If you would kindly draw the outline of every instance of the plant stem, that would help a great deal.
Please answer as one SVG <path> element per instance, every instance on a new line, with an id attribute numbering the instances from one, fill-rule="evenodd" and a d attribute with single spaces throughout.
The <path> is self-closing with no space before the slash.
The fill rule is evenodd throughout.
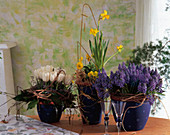
<path id="1" fill-rule="evenodd" d="M 110 59 L 119 53 L 120 52 L 116 52 L 116 53 L 109 57 L 104 64 L 104 67 Z"/>
<path id="2" fill-rule="evenodd" d="M 93 17 L 94 23 L 95 21 L 96 28 L 98 28 L 97 23 L 95 19 L 94 14 L 89 4 L 85 3 L 83 6 L 82 11 L 81 17 L 82 15 L 81 20 L 81 24 L 80 37 L 80 52 L 78 53 L 80 53 L 79 57 L 81 57 L 81 50 L 82 36 L 83 22 L 83 16 L 85 16 L 84 13 L 84 7 L 87 6 L 90 10 L 91 13 Z M 78 57 L 78 59 L 79 59 L 79 58 Z"/>

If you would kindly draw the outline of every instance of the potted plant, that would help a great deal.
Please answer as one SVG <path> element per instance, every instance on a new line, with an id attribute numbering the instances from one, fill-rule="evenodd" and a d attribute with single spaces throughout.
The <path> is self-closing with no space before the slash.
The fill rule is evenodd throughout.
<path id="1" fill-rule="evenodd" d="M 162 38 L 164 39 L 153 42 L 146 43 L 141 47 L 137 46 L 137 48 L 133 49 L 132 54 L 129 60 L 127 60 L 127 63 L 141 64 L 144 66 L 157 67 L 158 72 L 163 80 L 164 84 L 163 86 L 163 90 L 165 91 L 168 89 L 170 81 L 170 69 L 169 71 L 170 62 L 169 64 L 170 58 L 170 54 L 169 50 L 170 46 L 170 39 L 166 38 Z M 160 95 L 158 95 L 157 99 L 159 99 L 154 102 L 153 106 L 154 106 L 151 111 L 152 114 L 154 115 L 161 107 L 160 101 L 162 98 L 162 96 Z"/>
<path id="2" fill-rule="evenodd" d="M 90 53 L 88 53 L 81 43 L 82 37 L 82 25 L 81 24 L 81 28 L 81 33 L 79 45 L 80 45 L 80 50 L 78 56 L 80 56 L 78 60 L 76 74 L 76 79 L 75 83 L 77 84 L 79 94 L 80 104 L 80 111 L 82 115 L 83 123 L 93 124 L 97 124 L 101 122 L 101 118 L 102 112 L 100 103 L 101 101 L 98 95 L 94 85 L 95 85 L 96 78 L 98 78 L 98 73 L 112 57 L 119 53 L 123 48 L 123 46 L 121 45 L 117 47 L 118 51 L 106 60 L 106 56 L 109 43 L 109 41 L 105 41 L 103 38 L 103 34 L 101 30 L 99 30 L 100 21 L 102 20 L 109 19 L 110 16 L 108 15 L 106 10 L 104 10 L 104 13 L 99 14 L 98 22 L 98 26 L 94 17 L 94 15 L 93 17 L 96 27 L 97 28 L 91 28 L 89 33 L 93 36 L 94 41 L 89 40 L 89 43 Z M 82 47 L 85 52 L 88 63 L 89 64 L 83 65 L 83 57 L 81 57 L 81 49 Z M 89 7 L 92 14 L 93 15 L 93 13 L 89 5 L 84 3 L 83 7 L 83 11 L 85 6 Z M 87 15 L 82 14 L 82 19 L 81 23 L 82 24 L 83 24 L 83 17 Z"/>
<path id="3" fill-rule="evenodd" d="M 73 95 L 71 91 L 72 89 L 72 77 L 71 75 L 67 75 L 65 70 L 60 68 L 55 68 L 51 66 L 47 65 L 47 66 L 39 68 L 34 71 L 34 78 L 31 83 L 31 87 L 28 89 L 20 91 L 22 92 L 15 97 L 14 96 L 14 100 L 19 101 L 25 102 L 29 105 L 27 109 L 31 109 L 35 107 L 37 104 L 37 110 L 41 121 L 48 123 L 52 123 L 57 122 L 59 121 L 63 110 L 67 107 L 74 107 L 74 103 L 75 95 Z"/>
<path id="4" fill-rule="evenodd" d="M 98 73 L 95 67 L 92 63 L 89 63 L 89 65 L 85 66 L 81 69 L 76 70 L 76 83 L 78 88 L 80 105 L 80 111 L 82 115 L 82 119 L 84 124 L 86 123 L 91 124 L 97 124 L 101 122 L 101 113 L 102 115 L 101 107 L 99 101 L 99 97 L 98 99 L 97 93 L 94 87 L 93 88 L 93 84 L 98 75 Z"/>
<path id="5" fill-rule="evenodd" d="M 107 86 L 106 86 L 109 91 L 109 92 L 114 105 L 116 100 L 116 102 L 121 100 L 122 105 L 121 107 L 122 113 L 120 118 L 122 119 L 123 127 L 125 130 L 130 131 L 134 131 L 143 129 L 148 119 L 150 111 L 150 107 L 153 103 L 155 99 L 155 95 L 163 95 L 162 84 L 162 80 L 156 69 L 152 70 L 148 67 L 144 67 L 141 65 L 129 64 L 128 68 L 124 63 L 121 65 L 119 65 L 118 69 L 114 74 L 111 70 L 110 76 L 107 81 Z M 116 117 L 117 112 L 113 108 L 113 114 L 116 121 L 116 122 L 119 121 Z M 123 103 L 125 103 L 124 105 L 123 107 Z M 120 110 L 120 105 L 119 108 Z"/>

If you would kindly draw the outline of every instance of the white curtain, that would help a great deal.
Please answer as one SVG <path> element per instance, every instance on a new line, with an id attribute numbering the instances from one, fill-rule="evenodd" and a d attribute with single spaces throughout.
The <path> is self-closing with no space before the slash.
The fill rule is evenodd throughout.
<path id="1" fill-rule="evenodd" d="M 136 41 L 135 42 L 136 46 L 143 46 L 143 44 L 147 42 L 154 41 L 157 39 L 163 39 L 163 37 L 167 37 L 170 36 L 170 32 L 169 34 L 168 31 L 164 31 L 168 29 L 170 30 L 170 13 L 169 11 L 165 11 L 166 7 L 167 0 L 136 0 L 136 26 L 135 37 Z"/>
<path id="2" fill-rule="evenodd" d="M 136 46 L 140 46 L 142 47 L 144 43 L 152 41 L 156 42 L 155 41 L 156 39 L 160 39 L 161 41 L 164 37 L 168 37 L 170 41 L 170 9 L 169 11 L 165 11 L 166 7 L 166 2 L 167 4 L 168 0 L 136 0 L 136 33 L 135 37 L 136 41 L 135 40 Z M 163 94 L 167 95 L 162 100 L 162 101 L 164 104 L 169 115 L 170 117 L 170 97 L 170 91 L 168 90 Z M 168 118 L 165 111 L 163 107 L 162 108 L 162 109 L 157 112 L 155 116 L 150 115 L 153 117 Z"/>
<path id="3" fill-rule="evenodd" d="M 136 0 L 136 22 L 135 37 L 136 41 L 135 42 L 136 46 L 144 46 L 142 45 L 146 42 L 149 42 L 151 39 L 152 26 L 151 19 L 153 15 L 152 14 L 152 7 L 153 9 L 152 2 L 154 0 Z"/>

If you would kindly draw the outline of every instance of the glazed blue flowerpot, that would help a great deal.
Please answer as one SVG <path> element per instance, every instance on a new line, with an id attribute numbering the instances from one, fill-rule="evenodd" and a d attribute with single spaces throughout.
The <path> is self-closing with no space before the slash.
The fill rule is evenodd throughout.
<path id="1" fill-rule="evenodd" d="M 99 100 L 96 92 L 95 88 L 94 88 L 90 86 L 78 86 L 79 94 L 80 94 L 80 98 L 81 106 L 82 106 L 81 111 L 83 115 L 82 118 L 83 124 L 91 124 L 89 125 L 99 124 L 101 121 L 102 115 L 102 111 L 100 103 L 98 103 L 98 99 Z M 81 94 L 81 91 L 87 95 L 93 98 L 94 99 L 96 100 L 94 101 Z"/>
<path id="2" fill-rule="evenodd" d="M 128 109 L 128 110 L 125 115 L 123 123 L 124 127 L 126 131 L 135 131 L 142 130 L 145 126 L 147 122 L 149 115 L 151 106 L 149 102 L 147 101 L 145 101 L 143 105 L 139 107 L 135 108 L 132 108 Z M 140 105 L 140 103 L 132 102 L 127 102 L 125 107 L 124 112 L 125 112 L 128 107 L 132 107 Z M 116 122 L 116 117 L 113 107 L 112 108 L 113 114 L 113 115 Z"/>
<path id="3" fill-rule="evenodd" d="M 55 105 L 51 104 L 37 104 L 37 110 L 39 117 L 42 122 L 49 123 L 54 123 L 59 122 L 60 118 L 61 118 L 62 110 L 62 106 L 60 106 L 56 107 Z"/>

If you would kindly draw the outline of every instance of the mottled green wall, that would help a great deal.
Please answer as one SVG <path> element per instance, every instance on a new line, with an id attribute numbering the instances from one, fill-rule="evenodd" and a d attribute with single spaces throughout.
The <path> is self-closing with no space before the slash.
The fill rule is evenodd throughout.
<path id="1" fill-rule="evenodd" d="M 115 66 L 120 62 L 127 59 L 130 53 L 130 48 L 134 47 L 135 27 L 135 0 L 0 0 L 0 41 L 13 41 L 17 42 L 17 46 L 12 51 L 12 57 L 15 85 L 16 86 L 20 86 L 24 88 L 29 87 L 29 83 L 28 82 L 33 70 L 43 65 L 50 64 L 54 66 L 61 66 L 65 68 L 69 73 L 73 73 L 76 67 L 76 42 L 79 41 L 81 10 L 84 3 L 90 4 L 93 10 L 96 18 L 105 9 L 107 10 L 109 15 L 110 15 L 110 19 L 105 21 L 101 23 L 105 38 L 110 40 L 111 45 L 108 52 L 108 56 L 112 54 L 116 49 L 116 45 L 123 44 L 125 48 L 123 52 L 113 61 L 107 65 L 107 69 L 111 69 L 114 65 Z M 92 18 L 89 13 L 87 8 L 86 12 L 89 17 L 85 19 L 86 27 L 86 31 L 83 35 L 83 43 L 86 48 L 88 48 L 88 39 L 90 38 L 89 33 L 90 27 L 95 27 Z"/>

